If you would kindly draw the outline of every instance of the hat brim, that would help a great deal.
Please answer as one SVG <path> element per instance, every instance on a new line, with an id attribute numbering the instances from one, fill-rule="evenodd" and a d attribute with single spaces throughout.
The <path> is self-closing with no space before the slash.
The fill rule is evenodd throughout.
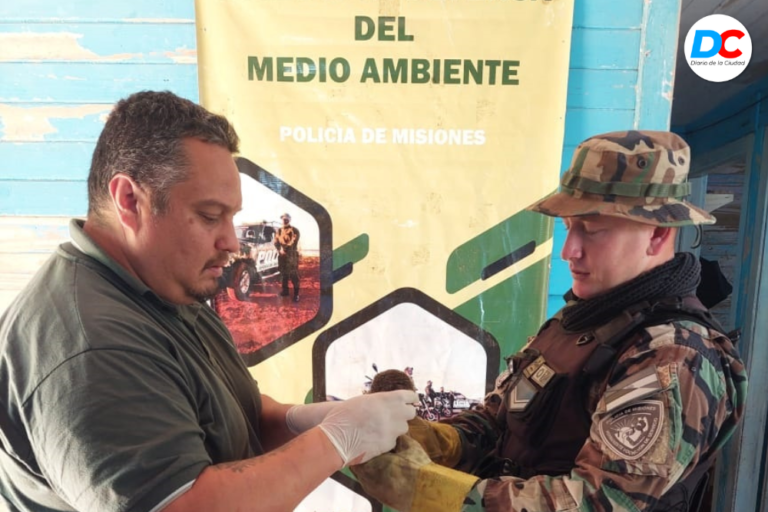
<path id="1" fill-rule="evenodd" d="M 704 210 L 693 205 L 686 201 L 674 199 L 666 199 L 660 204 L 648 204 L 638 201 L 624 201 L 619 198 L 614 202 L 607 202 L 603 196 L 591 196 L 585 193 L 579 197 L 563 192 L 555 192 L 531 205 L 525 209 L 556 217 L 570 217 L 594 215 L 600 215 L 624 218 L 641 223 L 665 227 L 672 227 L 703 224 L 712 224 L 716 223 L 716 218 Z"/>

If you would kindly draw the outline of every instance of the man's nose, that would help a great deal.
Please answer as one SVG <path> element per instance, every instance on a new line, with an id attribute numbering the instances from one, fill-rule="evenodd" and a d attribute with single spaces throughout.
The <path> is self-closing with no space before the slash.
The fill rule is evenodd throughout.
<path id="1" fill-rule="evenodd" d="M 583 253 L 580 241 L 579 241 L 578 237 L 573 234 L 573 232 L 569 232 L 567 236 L 561 252 L 561 258 L 566 261 L 568 261 L 581 258 Z"/>
<path id="2" fill-rule="evenodd" d="M 228 221 L 223 228 L 223 232 L 218 241 L 217 245 L 217 249 L 221 251 L 226 251 L 232 253 L 238 252 L 240 247 L 233 223 Z"/>

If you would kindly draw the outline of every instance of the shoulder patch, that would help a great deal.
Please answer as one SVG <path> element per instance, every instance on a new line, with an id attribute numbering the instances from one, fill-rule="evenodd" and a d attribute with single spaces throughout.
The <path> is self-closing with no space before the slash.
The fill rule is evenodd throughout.
<path id="1" fill-rule="evenodd" d="M 608 412 L 619 408 L 631 402 L 639 400 L 650 396 L 656 393 L 662 389 L 657 373 L 656 366 L 652 365 L 628 377 L 613 386 L 607 388 L 604 394 L 605 410 Z"/>
<path id="2" fill-rule="evenodd" d="M 599 435 L 606 447 L 625 460 L 637 460 L 648 452 L 653 446 L 663 429 L 664 406 L 660 400 L 644 400 L 619 410 L 601 420 L 598 426 Z"/>

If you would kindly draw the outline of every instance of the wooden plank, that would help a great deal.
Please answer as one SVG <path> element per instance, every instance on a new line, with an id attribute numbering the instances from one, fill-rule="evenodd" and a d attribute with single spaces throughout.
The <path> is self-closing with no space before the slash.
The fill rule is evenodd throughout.
<path id="1" fill-rule="evenodd" d="M 25 279 L 18 287 L 14 287 L 9 289 L 3 289 L 3 285 L 2 274 L 0 274 L 0 315 L 9 307 L 18 294 L 18 293 L 24 286 L 29 279 Z"/>
<path id="2" fill-rule="evenodd" d="M 87 211 L 87 186 L 85 181 L 37 181 L 33 182 L 17 181 L 0 181 L 0 215 L 19 215 L 84 216 Z"/>
<path id="3" fill-rule="evenodd" d="M 698 119 L 683 122 L 676 120 L 675 131 L 688 134 L 705 134 L 711 141 L 704 143 L 704 147 L 716 147 L 727 141 L 732 141 L 747 135 L 753 131 L 755 118 L 754 114 L 757 110 L 761 114 L 757 122 L 762 125 L 768 124 L 768 74 L 745 89 L 739 91 L 735 91 L 733 96 L 720 103 L 709 100 L 709 104 L 717 106 Z M 735 116 L 738 120 L 749 119 L 745 126 L 729 124 L 729 130 L 737 130 L 733 133 L 719 133 L 714 129 Z M 722 86 L 718 90 L 720 95 L 728 84 L 736 82 L 711 83 L 698 80 L 712 86 Z M 717 138 L 718 134 L 728 139 L 722 142 Z M 699 95 L 692 98 L 703 97 L 708 95 Z M 754 65 L 753 61 L 748 68 L 751 69 Z M 684 106 L 682 110 L 691 110 Z M 739 82 L 744 79 L 740 77 Z"/>
<path id="4" fill-rule="evenodd" d="M 578 28 L 631 28 L 640 29 L 642 20 L 642 2 L 607 0 L 590 0 L 574 2 L 574 16 L 573 27 Z"/>
<path id="5" fill-rule="evenodd" d="M 86 180 L 94 147 L 96 142 L 42 142 L 16 143 L 0 141 L 0 179 L 5 180 Z"/>
<path id="6" fill-rule="evenodd" d="M 637 91 L 638 97 L 634 127 L 638 129 L 646 129 L 665 130 L 669 129 L 675 68 L 675 51 L 677 47 L 680 4 L 680 0 L 655 0 L 651 2 L 644 2 L 643 33 L 640 50 L 639 78 Z"/>
<path id="7" fill-rule="evenodd" d="M 23 254 L 27 256 L 33 255 L 47 257 L 60 243 L 69 240 L 69 217 L 19 217 L 0 217 L 0 267 L 4 272 L 19 273 L 26 273 L 8 262 L 8 258 Z"/>
<path id="8" fill-rule="evenodd" d="M 564 145 L 575 146 L 587 138 L 596 134 L 618 130 L 626 130 L 631 128 L 634 118 L 634 109 L 583 109 L 569 108 L 566 113 L 565 136 Z"/>
<path id="9" fill-rule="evenodd" d="M 689 177 L 695 177 L 710 172 L 717 167 L 717 173 L 722 173 L 721 168 L 725 166 L 741 166 L 740 172 L 743 174 L 744 170 L 744 162 L 745 148 L 751 148 L 753 143 L 753 135 L 747 135 L 746 137 L 726 143 L 717 144 L 713 146 L 704 147 L 700 139 L 697 134 L 682 134 L 692 149 L 692 155 L 691 168 Z"/>
<path id="10" fill-rule="evenodd" d="M 609 70 L 575 69 L 570 71 L 568 80 L 567 101 L 567 107 L 573 108 L 614 109 L 634 109 L 636 101 L 636 87 L 638 76 L 637 72 L 632 70 Z"/>
<path id="11" fill-rule="evenodd" d="M 83 141 L 96 140 L 111 109 L 111 104 L 0 104 L 0 140 L 26 142 L 26 141 L 65 140 Z"/>
<path id="12" fill-rule="evenodd" d="M 196 64 L 195 29 L 194 24 L 98 23 L 84 24 L 61 24 L 0 24 L 0 62 L 20 62 L 39 61 L 72 63 L 77 62 L 123 62 Z"/>
<path id="13" fill-rule="evenodd" d="M 197 102 L 199 98 L 197 83 L 197 67 L 192 65 L 162 64 L 149 65 L 133 63 L 120 64 L 116 63 L 0 63 L 0 104 L 35 103 L 51 102 L 102 103 L 112 104 L 119 99 L 139 90 L 168 90 Z"/>
<path id="14" fill-rule="evenodd" d="M 60 217 L 0 217 L 0 314 L 6 309 L 35 273 L 51 255 L 59 244 L 69 240 L 68 218 Z"/>
<path id="15" fill-rule="evenodd" d="M 768 356 L 768 346 L 764 341 L 764 333 L 768 331 L 768 317 L 765 313 L 768 308 L 768 265 L 764 264 L 767 253 L 768 229 L 768 195 L 764 194 L 768 186 L 768 161 L 763 157 L 768 149 L 768 136 L 765 125 L 756 129 L 754 145 L 748 157 L 749 169 L 746 175 L 744 205 L 741 216 L 739 250 L 740 260 L 736 266 L 737 279 L 734 285 L 734 295 L 737 299 L 733 324 L 742 327 L 742 339 L 740 350 L 746 364 L 752 390 L 768 390 L 768 374 L 765 367 Z M 768 415 L 768 406 L 762 393 L 750 392 L 747 398 L 743 428 L 725 449 L 718 468 L 714 510 L 757 510 L 761 482 L 753 476 L 761 474 L 766 446 L 765 432 Z"/>
<path id="16" fill-rule="evenodd" d="M 194 2 L 174 0 L 138 0 L 106 2 L 95 2 L 91 0 L 69 0 L 65 2 L 53 2 L 49 0 L 28 0 L 18 1 L 6 0 L 0 3 L 0 20 L 9 21 L 47 21 L 59 23 L 63 20 L 72 21 L 97 20 L 102 21 L 124 21 L 147 20 L 168 21 L 173 20 L 194 21 Z"/>
<path id="17" fill-rule="evenodd" d="M 43 253 L 4 253 L 0 252 L 0 268 L 4 268 L 9 269 L 9 274 L 16 274 L 22 276 L 30 277 L 42 267 L 43 263 L 50 258 L 51 251 Z"/>
<path id="18" fill-rule="evenodd" d="M 633 29 L 610 30 L 574 28 L 572 34 L 570 58 L 570 69 L 613 69 L 638 70 L 641 31 Z"/>
<path id="19" fill-rule="evenodd" d="M 692 131 L 684 132 L 684 136 L 691 147 L 693 161 L 696 161 L 697 155 L 706 153 L 712 148 L 717 148 L 738 140 L 748 136 L 754 131 L 755 121 L 755 107 L 753 106 L 741 111 L 739 111 L 719 122 L 715 122 L 711 125 Z"/>

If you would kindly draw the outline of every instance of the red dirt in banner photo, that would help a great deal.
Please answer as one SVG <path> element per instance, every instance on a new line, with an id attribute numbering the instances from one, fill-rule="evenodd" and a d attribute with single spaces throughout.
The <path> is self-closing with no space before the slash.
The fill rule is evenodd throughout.
<path id="1" fill-rule="evenodd" d="M 214 300 L 214 307 L 231 332 L 239 352 L 244 353 L 252 353 L 309 321 L 318 314 L 320 298 L 319 257 L 301 257 L 299 264 L 300 290 L 300 301 L 296 303 L 292 301 L 293 287 L 289 284 L 290 295 L 286 297 L 280 296 L 281 288 L 280 276 L 261 285 L 257 285 L 250 293 L 247 301 L 240 301 L 230 296 L 226 291 L 218 294 Z"/>

